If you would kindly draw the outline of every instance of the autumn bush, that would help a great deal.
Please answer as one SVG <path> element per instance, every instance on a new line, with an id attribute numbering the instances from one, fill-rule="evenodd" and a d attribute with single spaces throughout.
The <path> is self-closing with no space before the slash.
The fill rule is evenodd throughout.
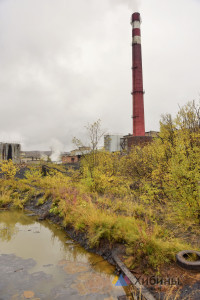
<path id="1" fill-rule="evenodd" d="M 1 172 L 6 179 L 9 178 L 14 178 L 14 177 L 19 169 L 16 164 L 14 164 L 12 160 L 3 160 L 5 161 L 0 161 L 0 168 Z"/>
<path id="2" fill-rule="evenodd" d="M 198 110 L 193 102 L 181 108 L 174 120 L 168 115 L 163 116 L 160 125 L 160 132 L 158 136 L 152 143 L 142 147 L 134 147 L 130 153 L 122 158 L 121 163 L 121 174 L 130 181 L 134 188 L 134 192 L 139 198 L 142 203 L 148 203 L 152 206 L 161 206 L 168 208 L 180 217 L 179 220 L 192 219 L 199 223 L 200 213 L 200 130 Z"/>
<path id="3" fill-rule="evenodd" d="M 32 166 L 26 173 L 24 179 L 14 179 L 17 168 L 12 162 L 3 162 L 0 167 L 5 177 L 0 179 L 0 206 L 5 206 L 9 203 L 21 208 L 31 199 L 38 199 L 37 205 L 42 205 L 46 201 L 52 201 L 50 212 L 63 218 L 63 226 L 72 226 L 78 231 L 84 232 L 91 247 L 98 247 L 102 239 L 107 240 L 110 244 L 121 243 L 125 245 L 127 253 L 127 264 L 132 268 L 142 263 L 146 268 L 150 266 L 156 268 L 165 263 L 173 262 L 176 252 L 187 248 L 196 249 L 194 245 L 188 245 L 184 239 L 176 239 L 173 228 L 181 224 L 182 226 L 188 222 L 192 225 L 200 222 L 200 163 L 200 133 L 198 108 L 194 102 L 190 102 L 186 106 L 182 107 L 174 119 L 169 115 L 163 115 L 160 124 L 160 132 L 153 142 L 142 147 L 138 146 L 133 147 L 129 153 L 110 153 L 93 147 L 92 153 L 82 155 L 80 170 L 72 171 L 68 175 L 57 170 L 51 165 L 47 176 L 43 176 L 41 166 Z"/>

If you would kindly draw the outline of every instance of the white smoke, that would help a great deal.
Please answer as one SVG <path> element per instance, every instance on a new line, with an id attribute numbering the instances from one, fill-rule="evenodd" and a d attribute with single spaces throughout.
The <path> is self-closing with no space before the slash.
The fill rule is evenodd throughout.
<path id="1" fill-rule="evenodd" d="M 41 155 L 41 159 L 44 161 L 48 161 L 48 156 L 46 154 L 42 153 Z"/>
<path id="2" fill-rule="evenodd" d="M 62 143 L 58 140 L 54 138 L 52 138 L 51 141 L 51 148 L 50 146 L 52 153 L 50 157 L 51 161 L 54 162 L 59 162 L 61 159 L 61 154 L 64 150 L 64 147 Z"/>
<path id="3" fill-rule="evenodd" d="M 139 9 L 140 3 L 142 1 L 138 0 L 116 0 L 114 1 L 116 6 L 118 4 L 127 5 L 128 7 L 129 8 L 130 8 L 132 13 L 136 12 Z M 113 6 L 113 0 L 110 0 L 110 1 Z"/>

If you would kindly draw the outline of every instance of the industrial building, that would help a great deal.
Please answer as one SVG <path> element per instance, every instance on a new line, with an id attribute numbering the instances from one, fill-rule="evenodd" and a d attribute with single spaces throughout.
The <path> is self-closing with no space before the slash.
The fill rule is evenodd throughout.
<path id="1" fill-rule="evenodd" d="M 130 134 L 125 136 L 119 135 L 105 135 L 104 138 L 104 146 L 105 150 L 110 152 L 125 151 L 129 151 L 132 146 L 143 145 L 152 141 L 153 139 L 154 138 L 158 136 L 158 132 L 156 131 L 148 131 L 150 132 L 145 132 L 145 136 L 134 136 Z"/>
<path id="2" fill-rule="evenodd" d="M 77 155 L 73 155 L 69 152 L 70 153 L 66 153 L 62 154 L 61 159 L 62 159 L 62 163 L 65 164 L 71 164 L 78 163 L 80 159 L 81 158 Z"/>
<path id="3" fill-rule="evenodd" d="M 105 135 L 104 138 L 104 147 L 106 151 L 112 152 L 121 151 L 120 141 L 123 137 L 123 135 Z"/>
<path id="4" fill-rule="evenodd" d="M 0 160 L 7 160 L 11 159 L 14 163 L 20 163 L 20 156 L 21 146 L 20 144 L 12 143 L 0 143 Z"/>
<path id="5" fill-rule="evenodd" d="M 33 164 L 40 164 L 41 161 L 49 161 L 50 159 L 51 154 L 52 156 L 52 151 L 21 151 L 21 161 L 22 163 Z"/>
<path id="6" fill-rule="evenodd" d="M 63 153 L 61 157 L 62 159 L 62 163 L 65 164 L 74 164 L 79 162 L 82 156 L 87 154 L 91 152 L 91 148 L 90 147 L 82 146 L 80 147 L 77 148 L 79 149 L 75 149 L 70 152 Z"/>

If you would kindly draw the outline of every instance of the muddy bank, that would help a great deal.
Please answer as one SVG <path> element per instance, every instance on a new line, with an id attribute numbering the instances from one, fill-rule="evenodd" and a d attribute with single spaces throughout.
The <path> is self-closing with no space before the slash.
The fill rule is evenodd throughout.
<path id="1" fill-rule="evenodd" d="M 54 223 L 58 224 L 65 230 L 66 234 L 81 245 L 85 249 L 90 252 L 97 254 L 101 256 L 110 263 L 116 267 L 116 273 L 120 274 L 122 272 L 124 275 L 123 271 L 116 262 L 114 258 L 116 256 L 120 258 L 125 254 L 125 246 L 121 244 L 111 244 L 105 240 L 101 240 L 98 248 L 91 248 L 85 232 L 76 231 L 72 226 L 63 227 L 62 223 L 63 219 L 57 215 L 49 213 L 52 204 L 51 200 L 46 201 L 45 203 L 39 206 L 37 205 L 39 198 L 43 196 L 43 194 L 37 196 L 37 198 L 33 199 L 25 204 L 25 209 L 26 209 L 37 215 L 39 220 L 47 219 Z M 184 270 L 179 269 L 175 264 L 169 268 L 173 270 L 169 272 L 169 277 L 174 278 L 179 278 L 183 283 L 179 286 L 166 286 L 164 285 L 159 287 L 154 285 L 146 286 L 147 288 L 154 297 L 161 300 L 168 299 L 172 300 L 176 296 L 177 299 L 182 299 L 193 296 L 191 299 L 197 300 L 200 296 L 200 280 L 195 281 L 196 275 L 193 282 L 186 280 L 193 275 L 189 272 Z M 136 273 L 136 278 L 141 275 Z M 168 291 L 171 295 L 167 298 Z M 166 274 L 168 273 L 167 269 L 165 274 Z"/>
<path id="2" fill-rule="evenodd" d="M 93 248 L 90 247 L 89 242 L 85 233 L 83 232 L 77 231 L 71 226 L 64 227 L 62 218 L 49 212 L 51 208 L 52 204 L 51 198 L 42 204 L 38 206 L 38 200 L 44 196 L 44 193 L 41 193 L 26 202 L 24 206 L 27 215 L 37 215 L 40 221 L 47 219 L 51 222 L 57 224 L 63 228 L 66 233 L 69 237 L 77 242 L 85 249 L 90 252 L 97 254 L 101 256 L 110 263 L 116 267 L 116 273 L 121 273 L 121 270 L 116 263 L 114 259 L 116 255 L 120 258 L 125 254 L 125 246 L 122 244 L 112 244 L 105 240 L 101 240 L 99 247 Z M 165 300 L 167 296 L 168 289 L 175 288 L 175 295 L 171 290 L 172 296 L 167 299 L 175 299 L 172 297 L 176 296 L 177 291 L 178 289 L 181 298 L 177 297 L 175 298 L 180 299 L 184 299 L 184 297 L 190 297 L 192 291 L 193 297 L 192 299 L 200 299 L 200 282 L 196 276 L 193 281 L 187 279 L 193 275 L 188 272 L 182 271 L 174 265 L 175 266 L 168 266 L 165 271 L 162 275 L 164 279 L 168 276 L 172 279 L 180 278 L 181 285 L 177 286 L 168 286 L 164 285 L 158 286 L 146 285 L 147 289 L 154 295 L 155 299 Z M 151 274 L 145 277 L 145 274 L 142 274 L 140 268 L 132 273 L 138 278 L 144 276 L 145 281 L 149 277 L 150 280 Z M 168 269 L 172 269 L 170 273 Z M 141 284 L 143 283 L 139 281 Z"/>
<path id="3" fill-rule="evenodd" d="M 0 212 L 0 299 L 5 300 L 39 299 L 44 300 L 64 300 L 68 299 L 73 300 L 79 300 L 89 299 L 93 300 L 116 299 L 120 296 L 126 294 L 126 289 L 116 286 L 113 281 L 116 277 L 114 272 L 115 268 L 96 254 L 90 253 L 69 238 L 61 227 L 46 220 L 39 223 L 36 216 L 30 217 L 31 212 L 14 209 Z"/>
<path id="4" fill-rule="evenodd" d="M 112 244 L 107 241 L 108 240 L 102 239 L 100 242 L 99 247 L 91 248 L 89 244 L 88 238 L 84 232 L 77 231 L 71 226 L 63 227 L 63 219 L 59 215 L 55 215 L 49 212 L 52 205 L 52 201 L 50 200 L 45 201 L 45 203 L 41 205 L 37 205 L 39 198 L 43 196 L 42 194 L 34 198 L 35 199 L 30 200 L 25 204 L 24 208 L 33 213 L 27 215 L 38 215 L 38 220 L 41 221 L 47 219 L 56 224 L 57 224 L 63 228 L 68 236 L 80 244 L 84 249 L 88 251 L 99 255 L 111 264 L 115 266 L 116 274 L 123 274 L 125 277 L 125 273 L 123 269 L 117 261 L 116 258 L 123 256 L 125 253 L 125 246 L 121 244 L 116 244 L 118 243 Z M 154 292 L 152 289 L 151 293 L 143 286 L 138 283 L 135 286 L 134 282 L 137 282 L 137 278 L 132 275 L 134 279 L 129 281 L 133 286 L 132 290 L 135 296 L 138 290 L 141 295 L 142 288 L 149 295 L 143 299 L 150 300 L 154 300 L 158 298 L 154 298 L 153 293 Z M 124 265 L 124 268 L 130 273 L 128 269 Z"/>
<path id="5" fill-rule="evenodd" d="M 91 248 L 89 244 L 88 239 L 85 233 L 83 232 L 77 231 L 71 226 L 64 227 L 62 224 L 63 220 L 59 215 L 55 215 L 49 212 L 51 208 L 52 202 L 51 200 L 45 201 L 45 203 L 41 205 L 37 206 L 38 200 L 39 198 L 43 196 L 43 194 L 42 194 L 40 195 L 39 195 L 34 199 L 28 201 L 24 206 L 25 209 L 33 213 L 38 216 L 38 220 L 41 221 L 45 219 L 47 219 L 56 224 L 60 225 L 71 238 L 77 242 L 86 250 L 90 252 L 95 253 L 101 256 L 106 260 L 113 265 L 118 269 L 114 259 L 113 258 L 113 254 L 121 255 L 125 254 L 125 248 L 124 246 L 120 244 L 116 244 L 112 245 L 107 242 L 109 241 L 103 240 L 101 241 L 99 247 L 97 248 Z"/>

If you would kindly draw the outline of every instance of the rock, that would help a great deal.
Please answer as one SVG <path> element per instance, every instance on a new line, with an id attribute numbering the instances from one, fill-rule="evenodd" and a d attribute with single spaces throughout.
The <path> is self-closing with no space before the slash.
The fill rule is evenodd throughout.
<path id="1" fill-rule="evenodd" d="M 74 241 L 72 240 L 68 240 L 64 243 L 69 244 L 74 244 Z"/>
<path id="2" fill-rule="evenodd" d="M 29 217 L 33 216 L 37 216 L 36 215 L 35 213 L 30 214 L 32 213 L 28 214 L 25 215 L 27 216 L 31 216 Z"/>
<path id="3" fill-rule="evenodd" d="M 39 217 L 38 220 L 45 220 L 48 216 L 49 218 L 49 214 L 50 214 L 48 210 L 47 212 L 46 212 Z"/>

